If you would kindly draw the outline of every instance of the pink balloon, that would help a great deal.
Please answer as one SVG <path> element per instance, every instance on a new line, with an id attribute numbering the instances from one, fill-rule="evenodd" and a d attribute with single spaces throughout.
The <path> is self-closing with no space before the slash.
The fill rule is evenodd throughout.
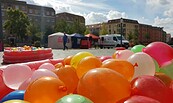
<path id="1" fill-rule="evenodd" d="M 130 56 L 134 54 L 135 53 L 130 50 L 119 50 L 117 51 L 116 52 L 116 59 L 118 59 L 127 60 Z"/>
<path id="2" fill-rule="evenodd" d="M 112 56 L 101 56 L 100 59 L 102 62 L 108 59 L 112 59 Z"/>
<path id="3" fill-rule="evenodd" d="M 7 66 L 3 71 L 3 75 L 2 73 L 4 82 L 9 88 L 14 89 L 18 89 L 21 84 L 26 80 L 31 77 L 32 73 L 31 68 L 29 66 L 22 64 L 14 64 Z"/>
<path id="4" fill-rule="evenodd" d="M 18 89 L 19 90 L 26 90 L 26 89 L 30 83 L 31 82 L 31 78 L 29 78 L 23 82 Z"/>
<path id="5" fill-rule="evenodd" d="M 31 81 L 30 82 L 34 81 L 39 78 L 45 76 L 49 76 L 57 78 L 59 77 L 53 72 L 49 70 L 45 69 L 37 69 L 39 70 L 35 70 L 32 75 L 31 77 Z"/>
<path id="6" fill-rule="evenodd" d="M 44 69 L 51 70 L 55 69 L 55 66 L 53 64 L 49 63 L 44 63 L 38 67 L 40 68 L 38 69 Z"/>
<path id="7" fill-rule="evenodd" d="M 166 66 L 166 65 L 170 64 L 173 58 L 173 51 L 172 47 L 165 43 L 161 42 L 155 42 L 151 43 L 141 50 L 144 52 L 148 54 L 157 61 L 160 67 Z"/>
<path id="8" fill-rule="evenodd" d="M 5 85 L 3 80 L 2 73 L 3 72 L 0 68 L 0 100 L 9 93 L 13 91 L 14 91 L 14 90 L 10 88 Z"/>

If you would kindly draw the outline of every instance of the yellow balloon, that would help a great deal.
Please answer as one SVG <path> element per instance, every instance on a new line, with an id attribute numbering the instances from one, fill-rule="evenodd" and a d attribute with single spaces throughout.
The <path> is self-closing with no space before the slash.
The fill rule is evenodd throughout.
<path id="1" fill-rule="evenodd" d="M 77 68 L 78 63 L 85 57 L 90 56 L 95 56 L 89 52 L 80 52 L 76 54 L 72 57 L 70 64 L 72 67 Z"/>
<path id="2" fill-rule="evenodd" d="M 2 103 L 31 103 L 23 100 L 22 100 L 9 100 Z"/>

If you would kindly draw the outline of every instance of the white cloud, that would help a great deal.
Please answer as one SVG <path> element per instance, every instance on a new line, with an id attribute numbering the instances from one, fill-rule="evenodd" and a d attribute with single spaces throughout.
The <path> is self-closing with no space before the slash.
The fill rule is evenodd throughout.
<path id="1" fill-rule="evenodd" d="M 86 24 L 93 24 L 105 22 L 107 21 L 107 18 L 105 14 L 101 13 L 89 12 L 91 13 L 87 14 L 86 18 L 85 16 L 86 22 Z"/>
<path id="2" fill-rule="evenodd" d="M 114 11 L 112 10 L 110 11 L 109 11 L 107 16 L 108 20 L 115 19 L 123 17 L 123 18 L 127 18 L 127 16 L 123 11 L 122 13 L 118 11 Z"/>
<path id="3" fill-rule="evenodd" d="M 164 11 L 164 16 L 173 17 L 173 9 L 169 9 L 169 10 Z"/>
<path id="4" fill-rule="evenodd" d="M 161 26 L 166 25 L 172 25 L 173 23 L 173 18 L 160 18 L 157 16 L 154 20 L 154 24 L 157 25 Z"/>
<path id="5" fill-rule="evenodd" d="M 160 18 L 157 16 L 154 20 L 154 24 L 155 26 L 159 26 L 164 27 L 164 29 L 167 33 L 171 33 L 173 37 L 173 18 Z"/>

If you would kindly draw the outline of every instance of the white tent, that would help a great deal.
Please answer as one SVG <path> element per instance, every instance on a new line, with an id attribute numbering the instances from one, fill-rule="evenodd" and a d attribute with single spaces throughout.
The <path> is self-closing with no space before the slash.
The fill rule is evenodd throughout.
<path id="1" fill-rule="evenodd" d="M 54 49 L 62 49 L 63 47 L 63 37 L 64 33 L 58 32 L 53 34 L 52 34 L 48 36 L 48 47 Z M 68 38 L 67 44 L 65 45 L 69 48 L 72 48 L 71 37 L 71 36 L 67 34 Z"/>

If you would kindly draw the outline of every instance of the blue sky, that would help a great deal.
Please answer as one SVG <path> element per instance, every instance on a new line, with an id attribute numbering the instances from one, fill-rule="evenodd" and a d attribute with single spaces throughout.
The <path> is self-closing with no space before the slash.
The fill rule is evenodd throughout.
<path id="1" fill-rule="evenodd" d="M 67 12 L 79 15 L 84 16 L 86 21 L 86 24 L 93 24 L 98 23 L 105 22 L 111 19 L 116 19 L 121 17 L 129 19 L 138 20 L 139 23 L 147 24 L 159 27 L 164 27 L 164 29 L 167 33 L 171 33 L 173 37 L 173 1 L 171 0 L 23 0 L 21 1 L 25 1 L 30 4 L 52 7 L 55 9 L 56 13 L 65 12 Z"/>

